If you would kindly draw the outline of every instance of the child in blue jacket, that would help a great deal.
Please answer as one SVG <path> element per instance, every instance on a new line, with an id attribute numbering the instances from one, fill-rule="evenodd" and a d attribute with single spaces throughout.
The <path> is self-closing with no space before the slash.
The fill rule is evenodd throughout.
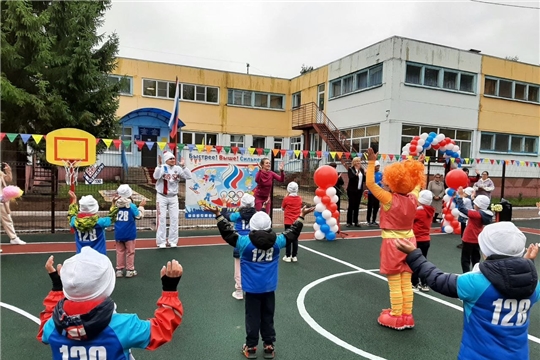
<path id="1" fill-rule="evenodd" d="M 532 244 L 525 250 L 526 236 L 512 222 L 500 222 L 485 226 L 479 236 L 479 244 L 484 261 L 475 265 L 472 271 L 461 275 L 444 273 L 433 264 L 427 261 L 423 255 L 410 244 L 401 240 L 395 240 L 396 247 L 401 251 L 408 254 L 406 260 L 408 264 L 430 288 L 444 295 L 462 300 L 464 308 L 464 328 L 458 360 L 479 359 L 516 359 L 525 360 L 529 359 L 528 331 L 530 320 L 530 311 L 533 305 L 540 300 L 540 285 L 537 272 L 533 261 L 538 253 L 538 244 Z"/>
<path id="2" fill-rule="evenodd" d="M 99 205 L 96 199 L 91 195 L 83 196 L 79 201 L 79 206 L 77 206 L 77 198 L 74 192 L 68 191 L 71 199 L 68 212 L 68 220 L 72 229 L 74 229 L 76 246 L 76 252 L 79 253 L 84 246 L 89 246 L 106 256 L 106 247 L 105 228 L 110 227 L 116 219 L 118 209 L 115 205 L 116 198 L 114 198 L 109 213 L 107 217 L 99 217 L 97 214 L 99 210 Z"/>
<path id="3" fill-rule="evenodd" d="M 138 207 L 133 203 L 131 197 L 133 192 L 129 185 L 123 184 L 116 190 L 119 197 L 115 203 L 118 209 L 115 226 L 115 234 L 116 256 L 117 261 L 116 270 L 116 277 L 123 277 L 125 268 L 125 277 L 130 278 L 137 275 L 134 264 L 135 253 L 136 225 L 136 220 L 144 218 L 144 207 L 146 203 L 146 198 L 141 202 Z"/>
<path id="4" fill-rule="evenodd" d="M 241 199 L 241 205 L 238 211 L 230 213 L 224 211 L 222 215 L 228 220 L 233 223 L 235 229 L 239 235 L 248 235 L 250 231 L 249 223 L 252 217 L 256 213 L 255 206 L 255 197 L 246 193 Z M 235 290 L 232 294 L 233 297 L 238 300 L 243 300 L 243 292 L 241 282 L 241 277 L 240 254 L 236 246 L 233 251 L 234 264 L 234 268 Z"/>
<path id="5" fill-rule="evenodd" d="M 207 209 L 215 214 L 221 235 L 226 242 L 239 250 L 241 262 L 242 280 L 242 286 L 245 293 L 245 306 L 246 342 L 242 348 L 242 352 L 247 359 L 257 359 L 256 351 L 259 340 L 259 331 L 263 341 L 265 359 L 273 359 L 275 354 L 274 345 L 276 335 L 273 323 L 275 307 L 275 291 L 277 287 L 280 250 L 285 247 L 287 243 L 293 241 L 298 238 L 302 229 L 305 215 L 313 212 L 314 208 L 308 208 L 304 207 L 300 216 L 290 229 L 278 235 L 271 229 L 271 220 L 268 214 L 261 211 L 252 216 L 250 223 L 251 232 L 247 235 L 240 235 L 226 218 L 220 214 L 219 209 Z"/>

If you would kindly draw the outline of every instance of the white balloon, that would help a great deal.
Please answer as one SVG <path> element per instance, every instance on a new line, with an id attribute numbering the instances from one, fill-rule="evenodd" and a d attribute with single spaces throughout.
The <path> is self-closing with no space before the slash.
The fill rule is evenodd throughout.
<path id="1" fill-rule="evenodd" d="M 317 240 L 321 240 L 325 238 L 325 234 L 319 230 L 317 231 L 316 231 L 314 235 Z"/>
<path id="2" fill-rule="evenodd" d="M 441 141 L 436 137 L 435 137 L 432 142 L 432 145 L 436 145 Z"/>
<path id="3" fill-rule="evenodd" d="M 442 226 L 443 228 L 447 226 L 451 226 L 451 223 L 449 222 L 450 221 L 444 220 L 442 224 Z"/>
<path id="4" fill-rule="evenodd" d="M 451 212 L 454 217 L 458 218 L 459 214 L 459 210 L 457 208 L 453 208 Z"/>
<path id="5" fill-rule="evenodd" d="M 332 204 L 333 203 L 337 203 L 339 201 L 339 197 L 337 195 L 333 195 L 331 199 Z"/>
<path id="6" fill-rule="evenodd" d="M 429 146 L 424 149 L 424 150 L 428 150 L 431 149 L 431 145 L 429 145 Z"/>
<path id="7" fill-rule="evenodd" d="M 326 189 L 326 195 L 330 197 L 334 196 L 335 194 L 336 196 L 336 189 L 334 187 L 330 187 Z"/>
<path id="8" fill-rule="evenodd" d="M 446 203 L 450 201 L 451 197 L 449 195 L 445 195 L 443 198 L 443 201 Z"/>
<path id="9" fill-rule="evenodd" d="M 446 138 L 445 134 L 441 133 L 442 134 L 438 134 L 437 137 L 441 140 L 445 139 Z"/>
<path id="10" fill-rule="evenodd" d="M 313 226 L 313 227 L 315 231 L 319 231 L 320 229 L 320 225 L 318 223 L 314 223 Z"/>
<path id="11" fill-rule="evenodd" d="M 402 149 L 402 151 L 406 151 L 408 148 L 409 147 L 403 146 Z"/>
<path id="12" fill-rule="evenodd" d="M 419 139 L 417 143 L 419 147 L 420 145 L 422 148 L 425 143 L 425 140 L 423 139 Z"/>
<path id="13" fill-rule="evenodd" d="M 420 136 L 421 139 L 425 140 L 430 136 L 426 133 L 422 133 Z"/>
<path id="14" fill-rule="evenodd" d="M 452 227 L 453 226 L 445 226 L 444 228 L 444 232 L 448 234 L 452 233 L 454 231 Z"/>
<path id="15" fill-rule="evenodd" d="M 446 150 L 453 150 L 454 146 L 454 145 L 450 143 L 445 146 Z"/>
<path id="16" fill-rule="evenodd" d="M 408 156 L 410 153 L 408 151 L 404 151 L 403 150 L 402 155 Z"/>
<path id="17" fill-rule="evenodd" d="M 456 208 L 456 204 L 453 202 L 450 203 L 450 208 L 451 210 L 455 208 Z"/>
<path id="18" fill-rule="evenodd" d="M 339 230 L 339 226 L 337 224 L 333 226 L 332 225 L 331 230 L 332 232 L 337 233 Z"/>
<path id="19" fill-rule="evenodd" d="M 458 152 L 460 148 L 459 147 L 458 145 L 454 145 L 452 149 L 454 152 Z"/>
<path id="20" fill-rule="evenodd" d="M 322 202 L 322 201 L 321 197 L 317 196 L 315 196 L 314 199 L 314 204 L 321 204 Z"/>
<path id="21" fill-rule="evenodd" d="M 322 213 L 322 217 L 327 220 L 331 218 L 332 216 L 332 215 L 331 211 L 326 209 Z"/>
<path id="22" fill-rule="evenodd" d="M 332 227 L 337 224 L 337 220 L 335 218 L 331 217 L 331 218 L 326 219 L 326 224 L 330 227 Z"/>
<path id="23" fill-rule="evenodd" d="M 322 203 L 320 203 L 316 205 L 315 210 L 316 211 L 321 213 L 326 210 L 326 206 Z"/>

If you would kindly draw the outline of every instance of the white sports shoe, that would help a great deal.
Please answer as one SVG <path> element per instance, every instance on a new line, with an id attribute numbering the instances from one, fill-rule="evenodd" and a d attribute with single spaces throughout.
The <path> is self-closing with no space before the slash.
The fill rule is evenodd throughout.
<path id="1" fill-rule="evenodd" d="M 170 248 L 174 248 L 178 247 L 178 245 L 173 243 L 170 243 Z"/>
<path id="2" fill-rule="evenodd" d="M 232 297 L 233 297 L 238 300 L 243 300 L 243 291 L 241 290 L 237 290 L 232 293 Z"/>
<path id="3" fill-rule="evenodd" d="M 15 238 L 10 240 L 10 242 L 11 244 L 24 245 L 27 243 L 23 241 L 18 237 Z"/>
<path id="4" fill-rule="evenodd" d="M 162 248 L 166 248 L 166 244 L 161 244 L 157 245 L 158 247 L 159 248 L 164 249 Z"/>
<path id="5" fill-rule="evenodd" d="M 296 256 L 292 257 L 292 262 L 297 262 L 298 260 Z"/>
<path id="6" fill-rule="evenodd" d="M 287 257 L 286 254 L 283 258 L 283 261 L 287 262 L 291 262 L 291 257 Z"/>

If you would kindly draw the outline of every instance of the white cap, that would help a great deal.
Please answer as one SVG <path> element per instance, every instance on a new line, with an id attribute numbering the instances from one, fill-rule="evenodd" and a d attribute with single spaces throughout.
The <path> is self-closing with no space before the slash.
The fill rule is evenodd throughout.
<path id="1" fill-rule="evenodd" d="M 485 256 L 498 255 L 520 257 L 525 253 L 526 237 L 512 222 L 503 221 L 496 223 L 486 225 L 478 237 L 480 249 Z"/>
<path id="2" fill-rule="evenodd" d="M 295 182 L 291 182 L 287 185 L 287 189 L 288 193 L 293 194 L 297 194 L 298 192 L 299 185 Z"/>
<path id="3" fill-rule="evenodd" d="M 249 226 L 250 225 L 250 230 L 267 230 L 271 229 L 271 220 L 268 214 L 262 211 L 258 211 L 260 212 L 255 213 L 250 220 Z"/>
<path id="4" fill-rule="evenodd" d="M 474 190 L 472 187 L 468 187 L 464 189 L 464 193 L 469 196 L 471 196 L 473 194 Z"/>
<path id="5" fill-rule="evenodd" d="M 433 199 L 433 195 L 431 191 L 427 190 L 421 190 L 419 194 L 418 201 L 420 204 L 427 205 L 431 205 Z"/>
<path id="6" fill-rule="evenodd" d="M 487 196 L 483 195 L 478 195 L 472 202 L 482 210 L 487 210 L 489 206 L 491 201 L 490 200 Z"/>
<path id="7" fill-rule="evenodd" d="M 108 257 L 88 246 L 81 248 L 81 252 L 64 261 L 63 265 L 60 272 L 64 295 L 70 300 L 81 302 L 96 299 L 105 298 L 111 295 L 114 289 L 116 279 L 114 269 L 111 262 Z"/>
<path id="8" fill-rule="evenodd" d="M 128 198 L 132 196 L 132 190 L 129 185 L 125 184 L 123 184 L 119 186 L 117 190 L 117 194 L 122 197 Z"/>
<path id="9" fill-rule="evenodd" d="M 254 207 L 255 203 L 255 197 L 250 194 L 246 193 L 242 196 L 241 201 L 241 206 L 244 207 Z"/>
<path id="10" fill-rule="evenodd" d="M 380 162 L 379 161 L 375 161 L 375 166 L 380 166 Z"/>
<path id="11" fill-rule="evenodd" d="M 164 161 L 169 161 L 167 160 L 173 159 L 175 158 L 174 154 L 173 154 L 170 152 L 165 152 L 164 151 L 163 156 Z"/>
<path id="12" fill-rule="evenodd" d="M 96 199 L 91 195 L 87 195 L 82 197 L 81 197 L 79 201 L 79 208 L 80 212 L 92 214 L 96 214 L 99 210 L 99 205 Z"/>

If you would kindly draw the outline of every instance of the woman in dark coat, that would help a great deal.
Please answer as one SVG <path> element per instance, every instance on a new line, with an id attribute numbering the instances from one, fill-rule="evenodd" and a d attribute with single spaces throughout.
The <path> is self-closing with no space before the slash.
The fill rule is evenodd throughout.
<path id="1" fill-rule="evenodd" d="M 360 227 L 358 220 L 358 216 L 360 204 L 362 198 L 364 185 L 365 185 L 366 179 L 364 170 L 361 165 L 361 161 L 359 157 L 355 157 L 352 161 L 352 163 L 348 170 L 348 177 L 349 179 L 347 187 L 347 194 L 349 199 L 349 203 L 347 213 L 347 227 L 351 227 L 353 223 L 355 227 Z"/>

